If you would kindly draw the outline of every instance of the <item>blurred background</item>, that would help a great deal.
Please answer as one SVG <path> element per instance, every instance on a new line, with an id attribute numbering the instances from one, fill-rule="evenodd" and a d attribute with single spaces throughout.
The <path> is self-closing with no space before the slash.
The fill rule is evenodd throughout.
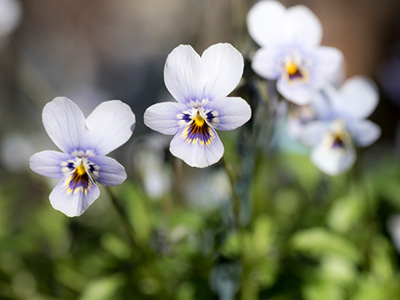
<path id="1" fill-rule="evenodd" d="M 167 55 L 179 44 L 190 44 L 200 53 L 213 43 L 231 42 L 249 62 L 257 47 L 247 33 L 246 14 L 256 1 L 244 0 L 34 0 L 0 0 L 0 299 L 243 299 L 368 300 L 399 299 L 400 203 L 399 167 L 400 133 L 400 2 L 396 0 L 281 1 L 286 7 L 303 3 L 320 18 L 324 32 L 322 44 L 339 48 L 346 59 L 346 76 L 363 75 L 371 77 L 379 86 L 380 102 L 371 119 L 382 127 L 382 136 L 376 144 L 360 153 L 355 171 L 335 178 L 323 176 L 310 162 L 307 155 L 269 153 L 258 167 L 249 185 L 251 206 L 248 224 L 240 230 L 232 230 L 232 212 L 230 179 L 221 163 L 204 170 L 190 169 L 168 153 L 169 138 L 150 131 L 143 123 L 143 113 L 153 102 L 174 101 L 164 86 L 163 69 Z M 41 150 L 56 149 L 45 133 L 41 120 L 42 107 L 56 96 L 66 96 L 78 104 L 86 115 L 104 100 L 119 99 L 129 104 L 136 115 L 137 124 L 132 139 L 113 154 L 127 169 L 128 181 L 115 189 L 128 213 L 138 239 L 138 248 L 131 246 L 117 214 L 104 192 L 82 217 L 70 219 L 51 208 L 48 197 L 55 183 L 30 171 L 28 162 L 31 155 Z M 240 170 L 240 152 L 237 140 L 241 132 L 221 134 L 233 170 Z"/>

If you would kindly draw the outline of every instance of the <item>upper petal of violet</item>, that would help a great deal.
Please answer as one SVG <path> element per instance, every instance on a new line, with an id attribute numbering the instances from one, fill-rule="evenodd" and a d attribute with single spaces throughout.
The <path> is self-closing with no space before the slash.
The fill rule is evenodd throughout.
<path id="1" fill-rule="evenodd" d="M 168 56 L 166 62 L 164 70 L 164 79 L 166 87 L 176 100 L 181 103 L 187 103 L 191 100 L 203 100 L 203 94 L 207 81 L 207 74 L 200 57 L 190 45 L 180 45 L 173 50 Z"/>
<path id="2" fill-rule="evenodd" d="M 286 8 L 282 4 L 277 1 L 259 1 L 251 8 L 247 16 L 247 24 L 250 36 L 262 47 L 267 47 L 285 44 L 286 39 L 285 38 L 286 16 Z"/>
<path id="3" fill-rule="evenodd" d="M 46 132 L 53 141 L 63 152 L 70 153 L 75 150 L 82 150 L 86 148 L 87 130 L 85 126 L 85 119 L 83 114 L 77 105 L 66 97 L 58 97 L 46 104 L 43 110 L 42 117 L 43 122 Z"/>
<path id="4" fill-rule="evenodd" d="M 370 79 L 366 77 L 359 76 L 355 76 L 347 80 L 338 91 L 339 96 L 334 99 L 333 104 L 336 110 L 346 115 L 350 118 L 363 119 L 368 117 L 375 109 L 378 103 L 379 99 L 378 91 L 376 86 L 374 82 Z"/>
<path id="5" fill-rule="evenodd" d="M 230 44 L 226 43 L 220 43 L 211 46 L 205 50 L 201 57 L 201 61 L 206 69 L 208 80 L 204 92 L 204 97 L 210 100 L 215 100 L 226 96 L 236 88 L 243 74 L 244 62 L 241 53 Z"/>
<path id="6" fill-rule="evenodd" d="M 89 134 L 87 143 L 89 150 L 93 150 L 96 155 L 105 155 L 122 145 L 131 137 L 135 123 L 135 116 L 130 107 L 126 104 L 118 100 L 110 100 L 102 103 L 94 109 L 94 110 L 88 117 L 86 121 L 86 125 L 89 131 Z"/>
<path id="7" fill-rule="evenodd" d="M 301 5 L 298 5 L 288 8 L 287 12 L 286 23 L 286 34 L 287 42 L 294 44 L 300 45 L 304 48 L 308 48 L 308 49 L 316 47 L 320 45 L 322 37 L 322 28 L 321 24 L 319 20 L 312 11 L 305 6 Z"/>

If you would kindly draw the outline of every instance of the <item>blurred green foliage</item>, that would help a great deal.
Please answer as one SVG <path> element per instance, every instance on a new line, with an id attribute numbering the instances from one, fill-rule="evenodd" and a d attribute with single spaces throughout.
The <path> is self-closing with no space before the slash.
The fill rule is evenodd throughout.
<path id="1" fill-rule="evenodd" d="M 252 215 L 250 223 L 237 227 L 231 198 L 227 203 L 200 208 L 184 198 L 179 200 L 176 194 L 167 194 L 161 199 L 151 199 L 143 192 L 139 178 L 134 178 L 114 189 L 121 203 L 125 207 L 134 231 L 137 245 L 133 246 L 105 190 L 97 201 L 82 217 L 71 219 L 52 209 L 47 200 L 52 184 L 30 173 L 10 176 L 0 184 L 0 299 L 94 299 L 172 299 L 185 300 L 198 299 L 341 300 L 352 299 L 361 300 L 400 299 L 400 287 L 399 258 L 387 229 L 387 219 L 400 210 L 399 162 L 397 158 L 387 155 L 372 164 L 362 164 L 369 158 L 362 155 L 356 169 L 340 177 L 324 177 L 310 162 L 308 157 L 273 153 L 261 158 L 256 166 L 251 188 Z M 241 171 L 240 158 L 227 161 L 233 170 Z M 213 172 L 223 167 L 221 163 L 207 172 Z M 235 153 L 227 153 L 227 157 L 234 157 Z"/>

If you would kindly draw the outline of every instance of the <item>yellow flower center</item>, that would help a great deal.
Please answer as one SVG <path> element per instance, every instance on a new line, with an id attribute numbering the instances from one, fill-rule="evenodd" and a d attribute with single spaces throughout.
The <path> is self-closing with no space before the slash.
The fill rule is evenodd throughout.
<path id="1" fill-rule="evenodd" d="M 77 175 L 81 176 L 85 174 L 86 172 L 86 170 L 83 164 L 83 161 L 82 161 L 78 168 L 76 170 Z"/>
<path id="2" fill-rule="evenodd" d="M 295 63 L 293 62 L 288 62 L 290 63 L 286 63 L 285 67 L 288 74 L 289 75 L 293 75 L 297 73 L 298 71 L 298 69 Z"/>
<path id="3" fill-rule="evenodd" d="M 198 112 L 197 115 L 194 120 L 197 126 L 199 127 L 203 126 L 203 125 L 205 121 Z"/>
<path id="4" fill-rule="evenodd" d="M 182 137 L 184 138 L 186 142 L 190 144 L 194 144 L 199 143 L 200 145 L 204 145 L 209 146 L 213 140 L 214 136 L 212 129 L 206 121 L 206 119 L 202 117 L 198 110 L 196 115 L 189 124 L 182 133 Z"/>

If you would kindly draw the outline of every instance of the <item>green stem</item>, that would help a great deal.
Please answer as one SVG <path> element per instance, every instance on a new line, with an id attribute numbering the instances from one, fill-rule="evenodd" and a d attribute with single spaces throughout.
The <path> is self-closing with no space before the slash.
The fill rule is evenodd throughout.
<path id="1" fill-rule="evenodd" d="M 134 230 L 124 209 L 120 203 L 118 199 L 110 187 L 106 187 L 106 189 L 114 206 L 120 217 L 128 236 L 134 248 L 139 248 L 138 244 L 136 241 L 135 234 Z"/>
<path id="2" fill-rule="evenodd" d="M 224 156 L 223 159 L 223 164 L 228 176 L 230 182 L 232 194 L 233 202 L 233 211 L 237 227 L 239 228 L 241 227 L 240 214 L 240 199 L 236 191 L 235 184 L 235 180 L 233 172 L 231 168 L 225 158 Z"/>

